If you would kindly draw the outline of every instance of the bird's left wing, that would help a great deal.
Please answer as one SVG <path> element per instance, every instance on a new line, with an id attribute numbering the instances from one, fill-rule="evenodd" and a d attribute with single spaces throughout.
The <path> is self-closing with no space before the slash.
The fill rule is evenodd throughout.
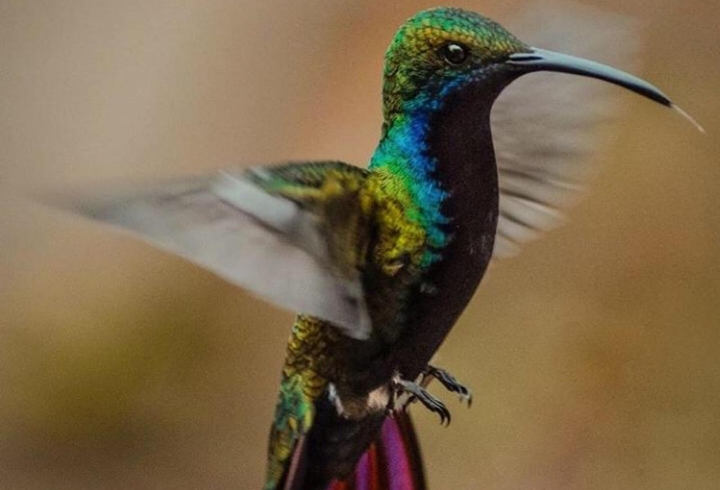
<path id="1" fill-rule="evenodd" d="M 490 115 L 498 168 L 500 193 L 498 226 L 494 251 L 494 258 L 514 256 L 522 246 L 563 222 L 563 210 L 576 201 L 588 178 L 593 175 L 592 156 L 603 125 L 616 114 L 620 92 L 616 87 L 582 78 L 543 73 L 530 75 L 512 83 L 498 98 Z M 543 5 L 528 9 L 514 27 L 540 46 L 622 66 L 633 60 L 637 47 L 637 26 L 628 18 L 595 8 L 564 3 L 558 9 Z"/>
<path id="2" fill-rule="evenodd" d="M 360 221 L 356 193 L 367 175 L 364 170 L 339 162 L 317 162 L 235 171 L 225 171 L 212 175 L 138 188 L 85 195 L 79 194 L 50 199 L 51 203 L 97 220 L 117 226 L 211 271 L 230 282 L 241 286 L 282 307 L 322 318 L 338 326 L 344 334 L 357 339 L 367 338 L 371 329 L 356 261 L 360 259 L 341 238 L 351 236 L 349 228 Z"/>

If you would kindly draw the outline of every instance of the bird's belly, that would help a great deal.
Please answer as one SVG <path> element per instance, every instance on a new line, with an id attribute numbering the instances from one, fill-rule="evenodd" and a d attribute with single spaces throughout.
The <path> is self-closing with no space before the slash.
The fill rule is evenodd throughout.
<path id="1" fill-rule="evenodd" d="M 373 414 L 386 413 L 394 394 L 389 377 L 388 382 L 381 385 L 366 393 L 355 394 L 347 392 L 344 396 L 339 393 L 335 384 L 330 383 L 328 393 L 329 399 L 335 407 L 338 415 L 349 420 L 359 420 Z"/>
<path id="2" fill-rule="evenodd" d="M 426 282 L 432 286 L 428 292 L 419 287 L 413 298 L 408 311 L 408 319 L 403 335 L 394 351 L 392 362 L 404 378 L 412 380 L 422 372 L 453 326 L 473 296 L 486 270 L 492 254 L 495 234 L 496 213 L 489 213 L 485 219 L 486 224 L 475 233 L 459 233 L 456 238 L 443 253 L 444 258 L 429 271 L 426 277 Z"/>

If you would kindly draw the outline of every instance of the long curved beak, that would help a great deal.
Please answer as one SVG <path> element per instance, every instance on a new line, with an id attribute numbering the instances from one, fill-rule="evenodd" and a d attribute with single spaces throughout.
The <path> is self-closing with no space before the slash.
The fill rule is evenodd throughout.
<path id="1" fill-rule="evenodd" d="M 529 73 L 539 71 L 549 71 L 567 73 L 603 80 L 618 85 L 661 104 L 676 110 L 693 124 L 703 133 L 704 129 L 690 116 L 676 105 L 661 91 L 651 84 L 639 78 L 617 69 L 592 61 L 577 57 L 537 48 L 531 48 L 530 52 L 512 54 L 506 62 L 511 65 L 521 67 L 524 73 Z"/>

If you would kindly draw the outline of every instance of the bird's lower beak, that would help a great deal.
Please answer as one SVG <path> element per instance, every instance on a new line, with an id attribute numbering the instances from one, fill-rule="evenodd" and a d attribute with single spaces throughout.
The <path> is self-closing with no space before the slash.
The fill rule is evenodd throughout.
<path id="1" fill-rule="evenodd" d="M 658 89 L 649 83 L 639 78 L 624 72 L 599 63 L 568 55 L 562 54 L 547 50 L 535 48 L 531 48 L 531 52 L 514 54 L 509 57 L 508 63 L 523 68 L 524 73 L 539 71 L 551 71 L 579 75 L 603 80 L 626 88 L 668 107 L 674 106 L 669 98 Z"/>
<path id="2" fill-rule="evenodd" d="M 673 103 L 666 95 L 653 85 L 639 78 L 614 68 L 599 63 L 576 57 L 538 48 L 530 48 L 530 52 L 516 53 L 510 56 L 507 63 L 521 68 L 522 74 L 538 71 L 551 71 L 579 75 L 603 80 L 618 85 L 675 110 L 695 126 L 702 133 L 706 132 L 700 124 L 678 106 Z"/>

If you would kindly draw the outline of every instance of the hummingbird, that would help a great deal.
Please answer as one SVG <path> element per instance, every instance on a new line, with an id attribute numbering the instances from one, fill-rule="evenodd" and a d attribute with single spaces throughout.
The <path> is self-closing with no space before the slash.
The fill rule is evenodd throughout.
<path id="1" fill-rule="evenodd" d="M 380 140 L 367 168 L 329 160 L 220 171 L 214 174 L 63 199 L 57 204 L 94 219 L 121 227 L 286 309 L 300 312 L 292 326 L 269 443 L 265 490 L 425 489 L 420 453 L 412 423 L 403 408 L 408 401 L 418 401 L 449 424 L 450 413 L 445 404 L 426 390 L 426 382 L 432 379 L 470 403 L 471 391 L 431 360 L 475 292 L 493 257 L 504 254 L 551 226 L 557 218 L 556 196 L 565 191 L 564 169 L 547 168 L 511 156 L 499 158 L 494 149 L 490 113 L 501 91 L 521 76 L 543 70 L 599 79 L 622 87 L 667 107 L 681 110 L 656 87 L 632 75 L 599 63 L 527 45 L 495 22 L 473 11 L 442 7 L 420 12 L 402 24 L 386 52 L 382 93 L 383 117 Z"/>

